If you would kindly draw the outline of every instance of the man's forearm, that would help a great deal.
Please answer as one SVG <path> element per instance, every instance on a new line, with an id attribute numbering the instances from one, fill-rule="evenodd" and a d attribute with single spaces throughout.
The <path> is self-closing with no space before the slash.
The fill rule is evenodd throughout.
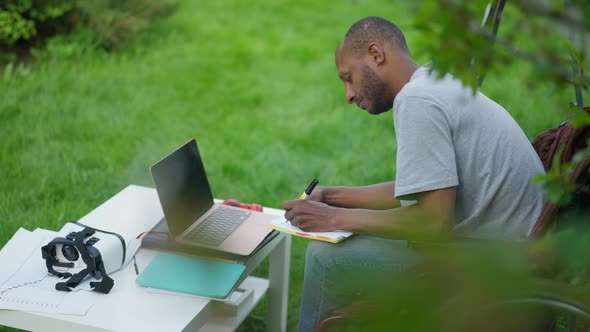
<path id="1" fill-rule="evenodd" d="M 348 187 L 344 186 L 336 187 L 324 187 L 324 202 L 330 205 L 348 208 L 365 209 L 380 210 L 396 208 L 400 206 L 400 201 L 394 198 L 395 188 L 395 181 L 360 187 Z"/>
<path id="2" fill-rule="evenodd" d="M 416 239 L 436 237 L 448 235 L 450 229 L 448 220 L 441 220 L 417 204 L 410 206 L 386 210 L 350 209 L 341 209 L 334 217 L 335 227 L 339 229 L 359 234 L 363 234 L 386 238 L 403 239 Z"/>

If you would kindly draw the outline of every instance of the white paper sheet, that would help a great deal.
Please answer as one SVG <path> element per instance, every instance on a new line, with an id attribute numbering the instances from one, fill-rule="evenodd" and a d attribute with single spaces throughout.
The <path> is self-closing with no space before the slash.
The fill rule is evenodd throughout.
<path id="1" fill-rule="evenodd" d="M 20 228 L 0 252 L 0 264 L 3 268 L 0 272 L 0 309 L 7 309 L 51 313 L 56 313 L 80 315 L 85 315 L 93 304 L 98 294 L 82 290 L 74 292 L 64 292 L 55 290 L 55 284 L 61 280 L 55 276 L 48 274 L 46 266 L 41 254 L 41 246 L 46 244 L 57 235 L 57 233 L 41 229 L 31 232 Z"/>

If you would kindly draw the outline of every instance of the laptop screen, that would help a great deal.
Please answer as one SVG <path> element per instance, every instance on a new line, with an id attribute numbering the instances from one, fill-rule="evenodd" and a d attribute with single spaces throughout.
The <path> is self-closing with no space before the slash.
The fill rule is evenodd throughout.
<path id="1" fill-rule="evenodd" d="M 182 233 L 213 206 L 213 198 L 205 171 L 195 140 L 193 139 L 154 165 L 150 169 L 168 226 L 172 236 L 176 237 Z"/>

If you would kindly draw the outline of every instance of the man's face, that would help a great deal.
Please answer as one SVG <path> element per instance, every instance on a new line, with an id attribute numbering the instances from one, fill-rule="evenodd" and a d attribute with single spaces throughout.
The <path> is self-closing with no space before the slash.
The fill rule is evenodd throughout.
<path id="1" fill-rule="evenodd" d="M 392 93 L 387 85 L 369 65 L 362 58 L 356 57 L 350 54 L 345 50 L 339 49 L 336 55 L 336 63 L 338 75 L 345 85 L 346 99 L 348 103 L 356 103 L 358 107 L 362 108 L 371 114 L 379 114 L 388 111 L 392 106 L 393 100 L 389 97 Z"/>

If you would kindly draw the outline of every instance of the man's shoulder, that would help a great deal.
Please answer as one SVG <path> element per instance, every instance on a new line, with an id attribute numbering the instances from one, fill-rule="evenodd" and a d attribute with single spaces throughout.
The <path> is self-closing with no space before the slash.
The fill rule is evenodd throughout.
<path id="1" fill-rule="evenodd" d="M 421 72 L 420 74 L 412 78 L 399 92 L 394 101 L 394 105 L 406 100 L 419 99 L 437 104 L 445 108 L 449 96 L 455 96 L 459 95 L 468 96 L 469 94 L 466 89 L 462 84 L 460 80 L 449 74 L 447 74 L 439 78 L 435 72 L 431 73 L 420 68 Z"/>
<path id="2" fill-rule="evenodd" d="M 425 110 L 437 110 L 447 112 L 451 109 L 446 96 L 449 93 L 442 83 L 431 79 L 426 78 L 410 81 L 398 94 L 394 100 L 393 107 L 395 112 L 398 113 L 410 112 L 418 108 Z"/>
<path id="3" fill-rule="evenodd" d="M 461 118 L 480 115 L 484 109 L 495 112 L 504 110 L 501 106 L 492 101 L 479 91 L 474 91 L 469 87 L 464 85 L 461 80 L 447 73 L 440 78 L 436 73 L 424 73 L 412 78 L 408 84 L 400 91 L 394 100 L 393 107 L 395 112 L 399 112 L 411 111 L 417 107 L 428 107 L 432 110 L 439 110 L 444 112 L 453 122 L 457 122 Z"/>

